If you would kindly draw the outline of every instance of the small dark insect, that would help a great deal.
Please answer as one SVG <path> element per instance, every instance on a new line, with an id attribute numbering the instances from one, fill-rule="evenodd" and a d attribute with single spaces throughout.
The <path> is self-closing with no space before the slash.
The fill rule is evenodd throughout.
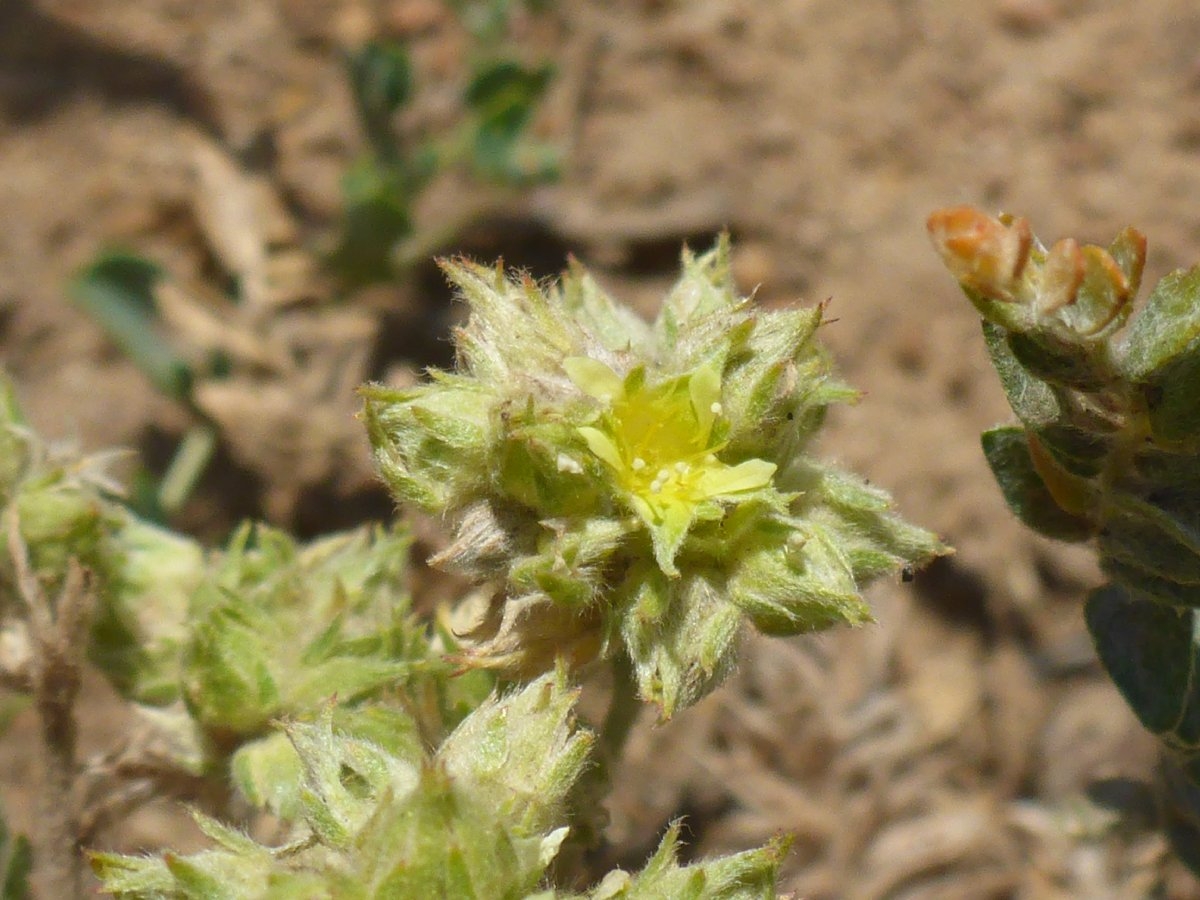
<path id="1" fill-rule="evenodd" d="M 901 580 L 905 583 L 909 583 L 913 581 L 915 576 L 915 572 L 912 565 L 905 565 L 901 572 Z"/>

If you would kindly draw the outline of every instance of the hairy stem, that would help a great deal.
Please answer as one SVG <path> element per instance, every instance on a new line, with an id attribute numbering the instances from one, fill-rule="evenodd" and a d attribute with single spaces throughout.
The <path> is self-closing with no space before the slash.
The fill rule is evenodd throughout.
<path id="1" fill-rule="evenodd" d="M 83 870 L 80 843 L 78 807 L 75 796 L 77 729 L 75 706 L 81 684 L 82 643 L 90 617 L 92 597 L 86 572 L 74 558 L 70 561 L 58 601 L 52 604 L 31 568 L 28 550 L 21 536 L 15 508 L 10 508 L 8 519 L 8 549 L 14 565 L 18 595 L 26 608 L 32 639 L 31 677 L 34 706 L 38 716 L 43 772 L 39 803 L 38 825 L 34 835 L 34 854 L 42 896 L 67 899 L 82 896 Z"/>
<path id="2" fill-rule="evenodd" d="M 67 660 L 55 659 L 39 673 L 35 693 L 35 703 L 39 717 L 44 771 L 40 801 L 39 832 L 35 857 L 39 861 L 44 889 L 51 896 L 68 898 L 80 895 L 82 870 L 78 842 L 78 818 L 73 795 L 77 730 L 73 707 L 80 687 L 78 668 L 63 664 Z"/>
<path id="3" fill-rule="evenodd" d="M 620 651 L 612 659 L 613 684 L 611 701 L 599 737 L 599 747 L 603 765 L 612 768 L 618 763 L 623 752 L 625 744 L 642 709 L 633 673 L 632 662 L 626 653 Z"/>

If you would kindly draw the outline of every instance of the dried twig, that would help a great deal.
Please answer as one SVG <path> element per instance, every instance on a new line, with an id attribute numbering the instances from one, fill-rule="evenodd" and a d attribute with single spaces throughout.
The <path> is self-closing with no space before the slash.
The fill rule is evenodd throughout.
<path id="1" fill-rule="evenodd" d="M 168 797 L 193 803 L 213 793 L 214 787 L 211 779 L 184 770 L 156 747 L 154 734 L 142 730 L 123 746 L 88 760 L 84 766 L 79 781 L 77 794 L 80 798 L 79 835 L 83 845 L 93 841 L 99 833 L 114 823 L 123 819 L 150 802 Z M 222 784 L 218 789 L 226 793 L 227 787 Z"/>

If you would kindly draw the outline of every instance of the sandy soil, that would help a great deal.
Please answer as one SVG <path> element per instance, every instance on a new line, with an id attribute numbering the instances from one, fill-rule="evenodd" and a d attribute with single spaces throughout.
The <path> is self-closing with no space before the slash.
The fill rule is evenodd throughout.
<path id="1" fill-rule="evenodd" d="M 799 835 L 783 886 L 807 898 L 1200 898 L 1196 883 L 1173 863 L 1153 825 L 1153 746 L 1099 672 L 1080 618 L 1080 599 L 1100 579 L 1087 553 L 1027 535 L 1006 511 L 978 450 L 978 431 L 1009 416 L 980 344 L 976 319 L 928 247 L 922 222 L 934 208 L 964 202 L 1026 214 L 1044 239 L 1069 235 L 1104 244 L 1125 224 L 1138 224 L 1152 241 L 1148 280 L 1200 257 L 1200 12 L 1183 0 L 990 0 L 975 4 L 941 0 L 687 0 L 565 0 L 520 33 L 526 47 L 553 58 L 560 72 L 538 129 L 566 151 L 564 179 L 516 198 L 502 216 L 473 220 L 449 247 L 554 272 L 573 251 L 615 291 L 648 308 L 672 275 L 681 240 L 700 246 L 725 227 L 736 237 L 738 278 L 767 304 L 833 299 L 825 337 L 863 401 L 834 415 L 824 449 L 893 491 L 904 514 L 940 532 L 959 552 L 907 584 L 873 589 L 879 625 L 789 642 L 755 640 L 734 683 L 666 728 L 639 730 L 613 811 L 611 858 L 635 866 L 672 816 L 688 814 L 696 853 L 746 847 L 782 829 Z M 159 260 L 183 281 L 209 282 L 237 253 L 220 246 L 222 189 L 269 198 L 273 253 L 307 252 L 338 212 L 338 177 L 361 147 L 338 61 L 339 47 L 374 33 L 409 37 L 433 78 L 451 83 L 462 44 L 433 0 L 212 0 L 4 0 L 0 23 L 0 360 L 15 376 L 38 427 L 91 448 L 132 445 L 158 463 L 186 422 L 64 297 L 70 275 L 102 246 L 130 246 Z M 293 315 L 286 326 L 331 358 L 339 389 L 321 395 L 321 427 L 300 446 L 292 382 L 213 402 L 227 415 L 227 451 L 182 518 L 187 527 L 215 537 L 237 516 L 256 513 L 313 533 L 384 509 L 353 422 L 348 375 L 383 377 L 407 360 L 435 359 L 449 312 L 436 280 L 421 272 L 411 285 L 371 293 L 331 340 L 325 318 Z M 419 214 L 430 225 L 489 203 L 471 186 L 452 180 L 431 191 Z M 113 845 L 136 846 L 169 820 L 147 819 L 105 837 Z M 17 740 L 5 757 L 17 783 L 32 763 Z M 105 736 L 99 702 L 89 720 L 97 742 Z"/>

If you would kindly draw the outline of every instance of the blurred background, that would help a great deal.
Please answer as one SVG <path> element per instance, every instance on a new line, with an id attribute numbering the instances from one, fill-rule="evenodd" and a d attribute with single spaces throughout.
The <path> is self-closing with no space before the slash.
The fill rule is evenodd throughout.
<path id="1" fill-rule="evenodd" d="M 14 377 L 37 429 L 89 449 L 132 447 L 125 469 L 139 510 L 215 542 L 248 515 L 310 535 L 393 514 L 371 466 L 352 388 L 366 379 L 402 384 L 449 360 L 448 332 L 459 314 L 431 258 L 458 252 L 552 277 L 574 254 L 613 292 L 649 314 L 675 275 L 681 244 L 702 248 L 728 229 L 740 287 L 768 305 L 830 301 L 825 339 L 863 401 L 834 413 L 820 449 L 893 492 L 905 516 L 936 531 L 959 551 L 916 577 L 872 590 L 878 625 L 790 641 L 748 640 L 746 661 L 730 685 L 664 728 L 642 723 L 612 802 L 607 864 L 640 865 L 671 818 L 686 815 L 690 854 L 748 848 L 783 830 L 798 836 L 781 886 L 805 898 L 1191 898 L 1200 890 L 1172 859 L 1156 827 L 1155 750 L 1099 669 L 1081 619 L 1081 598 L 1101 579 L 1088 554 L 1026 533 L 1007 512 L 978 449 L 978 432 L 1010 417 L 970 309 L 928 245 L 923 220 L 936 207 L 965 203 L 1026 215 L 1047 244 L 1065 235 L 1105 245 L 1124 224 L 1137 224 L 1151 240 L 1147 282 L 1200 257 L 1200 10 L 1186 0 L 857 0 L 205 0 L 0 0 L 0 362 Z M 28 822 L 33 720 L 19 714 L 0 746 L 0 776 L 14 827 Z M 127 850 L 198 841 L 184 816 L 154 806 L 104 835 L 105 845 Z M 87 740 L 99 747 L 123 726 L 105 689 L 95 684 L 83 713 Z"/>

